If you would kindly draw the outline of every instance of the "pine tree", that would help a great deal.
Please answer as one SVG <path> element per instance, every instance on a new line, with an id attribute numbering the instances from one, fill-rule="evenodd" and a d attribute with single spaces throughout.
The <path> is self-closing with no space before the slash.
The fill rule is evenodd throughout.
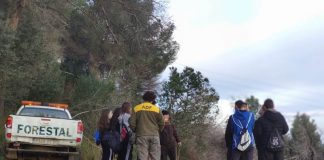
<path id="1" fill-rule="evenodd" d="M 260 104 L 258 99 L 252 95 L 251 97 L 250 95 L 250 97 L 246 99 L 246 101 L 249 106 L 250 111 L 255 112 L 253 113 L 257 113 L 257 112 L 261 105 Z"/>
<path id="2" fill-rule="evenodd" d="M 9 106 L 16 106 L 20 100 L 27 98 L 32 100 L 47 101 L 55 99 L 62 90 L 63 85 L 62 76 L 59 66 L 59 64 L 51 52 L 47 50 L 43 42 L 43 35 L 38 22 L 31 8 L 27 7 L 23 12 L 23 16 L 16 31 L 12 31 L 8 26 L 4 26 L 0 38 L 2 42 L 0 47 L 1 53 L 1 61 L 3 61 L 0 66 L 3 77 L 0 81 L 3 81 L 1 89 L 1 96 L 3 100 L 3 103 Z M 7 108 L 12 111 L 17 108 Z"/>
<path id="3" fill-rule="evenodd" d="M 299 158 L 299 160 L 316 160 L 321 156 L 320 153 L 321 148 L 322 144 L 320 137 L 320 135 L 318 132 L 317 127 L 314 120 L 311 120 L 309 115 L 304 114 L 297 114 L 293 123 L 293 126 L 291 130 L 292 140 L 291 138 L 292 154 L 293 155 Z"/>
<path id="4" fill-rule="evenodd" d="M 3 26 L 0 26 L 0 76 L 0 117 L 4 117 L 5 110 L 4 106 L 6 98 L 6 95 L 9 89 L 7 84 L 14 78 L 14 69 L 13 65 L 16 58 L 14 54 L 13 47 L 14 46 L 15 34 L 14 32 L 10 30 L 10 28 L 5 25 L 1 25 Z M 2 23 L 4 23 L 3 20 Z"/>
<path id="5" fill-rule="evenodd" d="M 214 88 L 210 86 L 208 78 L 205 78 L 199 71 L 195 71 L 193 68 L 187 67 L 180 73 L 176 68 L 170 68 L 171 73 L 168 81 L 164 82 L 162 86 L 161 94 L 159 97 L 159 103 L 164 109 L 168 110 L 172 113 L 173 121 L 176 125 L 179 131 L 181 136 L 184 140 L 184 150 L 189 151 L 190 153 L 191 148 L 195 148 L 195 150 L 201 154 L 205 151 L 209 143 L 205 140 L 206 136 L 206 131 L 210 129 L 212 125 L 211 120 L 215 119 L 217 114 L 218 108 L 217 104 L 219 97 L 217 93 Z M 190 155 L 186 153 L 183 158 L 190 157 Z"/>

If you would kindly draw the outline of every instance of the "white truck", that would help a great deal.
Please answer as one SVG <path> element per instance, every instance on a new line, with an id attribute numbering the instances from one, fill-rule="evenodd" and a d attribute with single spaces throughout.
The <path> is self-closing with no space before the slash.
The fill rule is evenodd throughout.
<path id="1" fill-rule="evenodd" d="M 22 101 L 22 105 L 15 115 L 9 115 L 9 116 L 5 125 L 6 151 L 6 158 L 11 160 L 16 159 L 21 160 L 28 159 L 58 159 L 75 160 L 79 159 L 79 152 L 83 136 L 83 129 L 84 129 L 82 121 L 78 120 L 72 120 L 71 114 L 67 109 L 68 105 L 52 103 L 45 104 L 40 102 L 28 101 Z"/>

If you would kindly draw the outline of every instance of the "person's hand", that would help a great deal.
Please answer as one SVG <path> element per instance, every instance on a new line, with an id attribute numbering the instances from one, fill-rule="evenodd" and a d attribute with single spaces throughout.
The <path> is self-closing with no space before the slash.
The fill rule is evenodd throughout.
<path id="1" fill-rule="evenodd" d="M 179 147 L 183 144 L 180 142 L 177 143 L 178 147 Z"/>

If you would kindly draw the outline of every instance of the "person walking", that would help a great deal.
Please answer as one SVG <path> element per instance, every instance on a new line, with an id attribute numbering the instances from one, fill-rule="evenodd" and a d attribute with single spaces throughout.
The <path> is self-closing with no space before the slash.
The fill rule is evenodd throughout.
<path id="1" fill-rule="evenodd" d="M 144 102 L 134 107 L 134 112 L 130 118 L 130 125 L 131 129 L 135 132 L 136 136 L 136 146 L 139 160 L 160 160 L 161 156 L 161 151 L 159 133 L 163 130 L 164 124 L 162 113 L 159 107 L 155 105 L 155 101 L 156 97 L 155 93 L 152 91 L 148 91 L 143 94 L 143 100 Z"/>
<path id="2" fill-rule="evenodd" d="M 254 115 L 253 113 L 248 111 L 248 107 L 246 103 L 241 100 L 239 100 L 235 102 L 235 113 L 228 119 L 228 123 L 226 128 L 225 137 L 226 145 L 228 149 L 227 158 L 229 160 L 238 160 L 242 159 L 247 160 L 253 160 L 254 144 L 253 128 L 254 124 Z"/>
<path id="3" fill-rule="evenodd" d="M 167 160 L 169 156 L 169 159 L 171 160 L 176 160 L 177 158 L 177 147 L 181 147 L 181 143 L 176 130 L 175 126 L 171 124 L 171 120 L 169 112 L 165 110 L 162 111 L 164 121 L 165 123 L 164 129 L 162 131 L 160 135 L 161 149 L 161 160 Z"/>
<path id="4" fill-rule="evenodd" d="M 275 106 L 273 100 L 271 99 L 266 99 L 264 102 L 261 112 L 263 112 L 261 117 L 256 121 L 254 129 L 254 133 L 256 144 L 256 145 L 258 152 L 258 160 L 283 160 L 284 158 L 284 148 L 283 135 L 285 135 L 289 130 L 288 124 L 287 123 L 285 119 L 281 113 L 275 110 Z M 273 139 L 275 143 L 275 146 L 273 146 L 272 139 Z M 280 135 L 276 136 L 276 133 Z M 275 137 L 274 139 L 271 137 Z"/>
<path id="5" fill-rule="evenodd" d="M 132 137 L 134 133 L 132 131 L 129 124 L 129 119 L 131 115 L 131 103 L 127 102 L 124 102 L 122 105 L 121 109 L 121 113 L 118 118 L 119 122 L 119 127 L 120 132 L 126 133 L 125 137 L 122 139 L 124 139 L 121 143 L 121 149 L 118 155 L 118 159 L 116 160 L 132 160 L 132 155 L 133 143 L 134 143 L 132 139 L 134 137 Z"/>
<path id="6" fill-rule="evenodd" d="M 113 156 L 113 152 L 109 145 L 108 144 L 108 133 L 111 128 L 110 121 L 113 115 L 113 114 L 110 110 L 106 109 L 102 111 L 100 118 L 98 122 L 98 131 L 99 131 L 97 135 L 98 140 L 96 141 L 97 145 L 100 145 L 101 143 L 102 151 L 102 159 L 100 160 L 112 160 Z"/>

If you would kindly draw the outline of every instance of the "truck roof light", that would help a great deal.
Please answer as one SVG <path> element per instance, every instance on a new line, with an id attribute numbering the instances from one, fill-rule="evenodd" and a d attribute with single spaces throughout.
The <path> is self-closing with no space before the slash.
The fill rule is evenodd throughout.
<path id="1" fill-rule="evenodd" d="M 24 105 L 41 105 L 42 103 L 41 102 L 33 101 L 21 101 L 21 104 Z"/>
<path id="2" fill-rule="evenodd" d="M 49 103 L 48 106 L 53 107 L 65 109 L 69 108 L 68 107 L 68 105 L 66 104 L 53 103 Z"/>
<path id="3" fill-rule="evenodd" d="M 59 108 L 66 109 L 68 108 L 68 105 L 67 104 L 53 103 L 45 103 L 34 101 L 22 101 L 21 103 L 22 105 L 35 106 L 47 106 Z"/>

